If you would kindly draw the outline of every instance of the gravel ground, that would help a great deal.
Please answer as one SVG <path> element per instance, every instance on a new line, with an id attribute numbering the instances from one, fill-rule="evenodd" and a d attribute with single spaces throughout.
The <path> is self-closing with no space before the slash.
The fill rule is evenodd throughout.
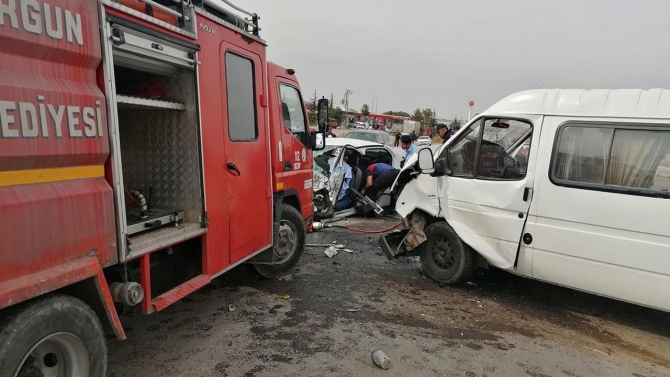
<path id="1" fill-rule="evenodd" d="M 343 243 L 355 253 L 342 252 L 331 259 L 325 256 L 322 247 L 307 249 L 297 270 L 280 280 L 265 280 L 243 265 L 160 313 L 122 318 L 129 339 L 125 341 L 108 340 L 110 376 L 364 376 L 613 376 L 670 376 L 670 314 L 640 307 L 514 276 L 494 269 L 478 271 L 468 284 L 457 287 L 442 287 L 424 275 L 417 258 L 411 257 L 388 261 L 377 247 L 377 237 L 332 229 L 308 235 L 308 243 Z M 377 348 L 384 350 L 391 359 L 391 368 L 385 371 L 374 366 L 369 355 Z M 351 222 L 354 226 L 381 229 L 395 221 L 388 219 L 360 219 Z"/>

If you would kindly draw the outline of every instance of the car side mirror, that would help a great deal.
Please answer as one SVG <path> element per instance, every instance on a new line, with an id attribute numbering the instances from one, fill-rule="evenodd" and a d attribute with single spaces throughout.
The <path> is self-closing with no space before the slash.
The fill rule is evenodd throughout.
<path id="1" fill-rule="evenodd" d="M 432 150 L 428 148 L 424 148 L 419 151 L 418 156 L 418 166 L 421 173 L 432 174 L 435 170 L 434 162 L 433 157 Z"/>
<path id="2" fill-rule="evenodd" d="M 326 132 L 328 125 L 328 106 L 329 108 L 328 100 L 324 98 L 319 99 L 317 106 L 318 111 L 317 112 L 317 116 L 318 128 L 319 132 Z"/>
<path id="3" fill-rule="evenodd" d="M 326 141 L 325 143 L 326 138 L 324 133 L 316 132 L 312 132 L 310 135 L 310 149 L 318 151 L 319 150 L 323 150 L 326 146 Z"/>

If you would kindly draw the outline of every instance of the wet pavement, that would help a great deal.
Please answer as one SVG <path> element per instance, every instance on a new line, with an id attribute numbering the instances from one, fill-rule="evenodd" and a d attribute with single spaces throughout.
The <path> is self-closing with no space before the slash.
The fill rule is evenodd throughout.
<path id="1" fill-rule="evenodd" d="M 408 257 L 389 262 L 377 246 L 377 235 L 356 234 L 340 229 L 330 229 L 308 235 L 309 244 L 342 243 L 354 253 L 341 252 L 331 259 L 323 253 L 324 247 L 307 248 L 298 269 L 280 280 L 264 280 L 246 266 L 239 267 L 214 280 L 211 284 L 159 313 L 121 318 L 128 335 L 127 341 L 108 340 L 110 376 L 370 376 L 636 376 L 670 376 L 670 314 L 522 278 L 493 269 L 477 271 L 468 284 L 457 287 L 441 286 L 424 275 L 417 257 Z M 382 229 L 393 223 L 394 219 L 356 219 L 349 222 L 356 227 Z M 391 359 L 391 369 L 383 370 L 374 365 L 370 356 L 374 349 L 382 349 Z"/>

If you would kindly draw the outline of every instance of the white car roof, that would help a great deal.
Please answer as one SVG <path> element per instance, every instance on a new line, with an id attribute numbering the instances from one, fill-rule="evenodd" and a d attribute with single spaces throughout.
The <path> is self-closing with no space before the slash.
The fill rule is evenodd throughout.
<path id="1" fill-rule="evenodd" d="M 343 146 L 348 144 L 355 148 L 366 147 L 383 147 L 383 144 L 358 139 L 339 137 L 333 138 L 326 138 L 325 143 L 326 141 L 326 146 Z"/>

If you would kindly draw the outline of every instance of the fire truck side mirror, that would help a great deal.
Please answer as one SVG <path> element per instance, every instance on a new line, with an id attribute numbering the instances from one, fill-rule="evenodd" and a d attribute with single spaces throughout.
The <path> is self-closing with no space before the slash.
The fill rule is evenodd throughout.
<path id="1" fill-rule="evenodd" d="M 326 145 L 326 141 L 325 134 L 323 133 L 313 131 L 310 135 L 310 148 L 315 151 L 322 150 L 324 149 Z"/>
<path id="2" fill-rule="evenodd" d="M 328 100 L 324 98 L 319 99 L 317 107 L 318 109 L 317 117 L 318 123 L 318 128 L 319 132 L 326 132 L 328 125 Z"/>

